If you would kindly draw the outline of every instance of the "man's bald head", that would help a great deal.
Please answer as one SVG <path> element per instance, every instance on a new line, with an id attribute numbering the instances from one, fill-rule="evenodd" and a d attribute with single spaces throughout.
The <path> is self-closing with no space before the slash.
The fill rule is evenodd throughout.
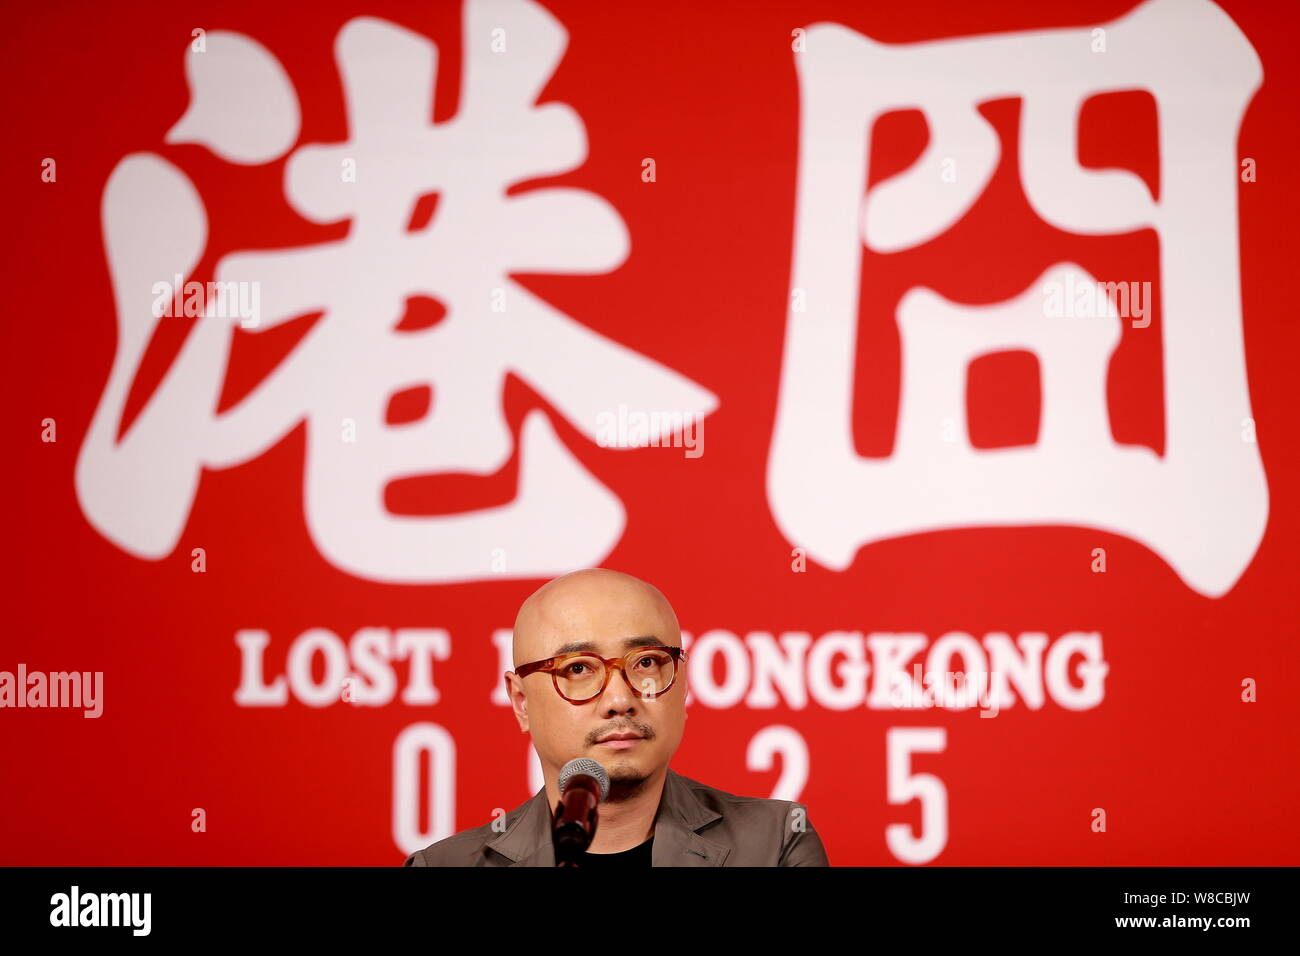
<path id="1" fill-rule="evenodd" d="M 603 686 L 596 695 L 575 701 L 562 693 L 555 672 L 520 676 L 512 671 L 502 676 L 521 731 L 530 734 L 544 773 L 552 804 L 558 797 L 558 775 L 565 764 L 580 756 L 598 761 L 610 776 L 611 790 L 607 800 L 617 802 L 635 798 L 645 786 L 662 787 L 668 764 L 681 741 L 686 717 L 685 699 L 689 691 L 684 657 L 680 656 L 666 689 L 646 694 L 642 688 L 649 671 L 640 669 L 629 675 L 627 666 L 644 668 L 647 655 L 621 667 L 619 675 L 606 670 Z M 575 571 L 546 583 L 523 602 L 515 620 L 512 654 L 515 667 L 571 653 L 630 661 L 633 648 L 663 645 L 682 647 L 682 638 L 676 614 L 664 595 L 655 587 L 626 573 L 600 568 Z M 587 661 L 578 678 L 592 673 L 593 662 Z M 625 738 L 615 741 L 605 739 L 618 733 Z M 566 666 L 579 668 L 581 661 Z"/>
<path id="2" fill-rule="evenodd" d="M 548 581 L 527 598 L 520 607 L 514 625 L 512 651 L 514 666 L 553 656 L 563 644 L 600 635 L 631 637 L 633 630 L 652 634 L 664 644 L 681 646 L 680 627 L 674 610 L 662 592 L 651 584 L 626 573 L 604 568 L 592 568 L 572 572 Z M 608 633 L 612 630 L 628 632 L 616 634 Z"/>

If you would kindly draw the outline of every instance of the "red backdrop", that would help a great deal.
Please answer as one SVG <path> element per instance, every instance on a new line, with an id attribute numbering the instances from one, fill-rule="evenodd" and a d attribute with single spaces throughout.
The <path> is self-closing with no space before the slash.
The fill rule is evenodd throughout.
<path id="1" fill-rule="evenodd" d="M 4 403 L 12 522 L 1 672 L 102 672 L 102 716 L 42 706 L 0 709 L 5 758 L 0 859 L 7 863 L 396 864 L 412 847 L 486 821 L 532 794 L 529 743 L 500 697 L 499 632 L 541 581 L 581 565 L 625 569 L 663 589 L 695 647 L 691 718 L 674 769 L 735 793 L 806 802 L 833 864 L 1296 864 L 1297 469 L 1292 294 L 1297 75 L 1293 3 L 1004 2 L 544 3 L 324 3 L 300 17 L 252 3 L 25 7 L 5 37 L 8 322 Z M 978 341 L 952 360 L 965 382 L 932 357 L 993 306 L 1028 295 L 1055 263 L 1155 290 L 1149 323 L 1123 321 L 1098 376 L 1090 331 L 1015 346 Z M 1026 665 L 1042 704 L 1007 698 L 1000 710 L 882 705 L 872 686 L 906 633 L 922 636 L 907 671 L 942 639 L 977 656 L 1042 633 L 1055 664 Z M 148 314 L 149 286 L 174 275 L 256 283 L 262 324 Z M 703 447 L 612 447 L 593 426 L 654 402 L 703 416 Z M 923 159 L 936 174 L 865 218 L 868 244 L 829 221 Z M 1071 177 L 1104 169 L 1144 188 L 1089 198 Z M 926 383 L 965 400 L 965 418 L 927 417 Z M 259 681 L 244 673 L 240 632 L 266 632 Z M 1101 401 L 1108 444 L 1089 445 L 1084 408 Z M 857 196 L 825 193 L 857 172 L 855 148 L 870 159 Z M 1061 166 L 1042 168 L 1062 128 L 1079 139 Z M 920 287 L 943 297 L 904 321 L 906 293 Z M 856 321 L 836 324 L 832 299 L 856 291 Z M 1131 224 L 1065 227 L 1129 207 Z M 853 383 L 847 408 L 820 403 L 842 381 Z M 978 44 L 927 51 L 910 45 L 955 38 Z M 403 121 L 446 135 L 396 138 Z M 844 470 L 844 451 L 881 472 Z M 900 45 L 896 61 L 858 38 Z"/>

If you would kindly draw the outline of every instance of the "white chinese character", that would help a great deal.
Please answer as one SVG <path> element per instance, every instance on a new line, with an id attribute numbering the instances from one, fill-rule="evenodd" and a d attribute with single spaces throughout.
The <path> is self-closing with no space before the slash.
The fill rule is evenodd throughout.
<path id="1" fill-rule="evenodd" d="M 358 576 L 381 581 L 446 583 L 492 577 L 544 577 L 600 562 L 620 538 L 626 520 L 622 502 L 568 451 L 541 410 L 530 410 L 521 425 L 517 498 L 501 506 L 442 516 L 398 516 L 384 508 L 384 487 L 398 477 L 453 472 L 487 476 L 505 467 L 517 450 L 501 406 L 505 376 L 514 372 L 594 442 L 600 416 L 621 403 L 702 416 L 717 408 L 716 396 L 669 369 L 584 327 L 509 278 L 511 273 L 594 274 L 615 269 L 629 253 L 627 230 L 612 205 L 582 189 L 551 187 L 505 195 L 516 184 L 573 170 L 587 158 L 581 117 L 561 102 L 534 105 L 563 54 L 567 33 L 549 13 L 527 0 L 469 0 L 464 17 L 464 72 L 457 114 L 445 123 L 432 123 L 437 48 L 420 35 L 375 18 L 355 18 L 341 30 L 335 46 L 349 121 L 346 142 L 300 146 L 287 158 L 285 196 L 296 213 L 318 224 L 347 223 L 345 237 L 300 248 L 228 254 L 215 265 L 216 290 L 167 374 L 120 444 L 116 441 L 126 397 L 160 317 L 150 304 L 159 281 L 189 275 L 206 251 L 208 212 L 188 177 L 156 154 L 133 154 L 117 165 L 104 191 L 104 231 L 118 317 L 118 345 L 112 372 L 77 464 L 77 494 L 88 520 L 119 546 L 141 557 L 160 558 L 174 550 L 193 504 L 201 468 L 228 468 L 255 458 L 306 421 L 305 509 L 310 534 L 329 561 Z M 204 51 L 187 54 L 194 101 L 167 141 L 200 142 L 231 163 L 265 163 L 282 157 L 299 135 L 298 97 L 279 62 L 256 42 L 235 33 L 211 33 Z M 235 408 L 216 414 L 233 336 L 230 296 L 250 286 L 257 290 L 258 316 L 239 322 L 251 335 L 314 312 L 324 313 L 284 362 Z M 392 395 L 417 387 L 432 387 L 432 411 L 415 423 L 389 424 L 386 415 Z M 408 300 L 422 297 L 444 304 L 446 315 L 429 327 L 396 330 Z M 417 204 L 434 194 L 437 202 L 428 225 L 418 222 Z"/>
<path id="2" fill-rule="evenodd" d="M 1151 0 L 1105 27 L 1105 54 L 1095 53 L 1092 29 L 1061 29 L 901 45 L 880 44 L 836 24 L 809 27 L 805 51 L 795 56 L 800 81 L 800 150 L 792 286 L 779 404 L 767 475 L 771 509 L 785 535 L 830 569 L 846 569 L 862 545 L 902 535 L 970 526 L 1076 525 L 1127 535 L 1153 549 L 1197 592 L 1219 597 L 1235 584 L 1256 553 L 1268 517 L 1267 487 L 1257 443 L 1243 439 L 1243 422 L 1253 422 L 1244 359 L 1239 270 L 1236 139 L 1244 110 L 1262 80 L 1259 57 L 1231 19 L 1209 0 Z M 1109 428 L 1105 377 L 1123 322 L 1105 307 L 1094 320 L 1048 320 L 1033 288 L 1008 302 L 981 308 L 948 303 L 928 289 L 912 288 L 898 304 L 902 385 L 896 446 L 889 459 L 863 459 L 854 450 L 851 416 L 860 287 L 872 288 L 860 275 L 861 243 L 882 254 L 916 247 L 947 230 L 978 200 L 1000 160 L 1000 140 L 977 106 L 1007 96 L 1021 98 L 1019 165 L 1025 194 L 1036 213 L 1058 229 L 1085 235 L 1119 234 L 1150 227 L 1158 234 L 1163 323 L 1165 454 L 1115 443 Z M 941 436 L 941 422 L 964 422 L 965 369 L 979 355 L 1022 348 L 1037 355 L 1042 374 L 1042 426 L 1036 446 L 977 450 L 963 437 Z M 1081 106 L 1090 95 L 1146 89 L 1158 104 L 1160 200 L 1131 172 L 1081 168 L 1076 134 Z M 922 109 L 931 131 L 928 147 L 910 168 L 864 192 L 871 125 L 883 112 Z M 1053 263 L 1039 281 L 1096 285 L 1096 280 L 1070 263 Z"/>

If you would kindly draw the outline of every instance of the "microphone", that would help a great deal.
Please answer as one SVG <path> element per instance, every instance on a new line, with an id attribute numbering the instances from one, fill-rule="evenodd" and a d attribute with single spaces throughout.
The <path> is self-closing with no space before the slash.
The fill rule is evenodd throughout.
<path id="1" fill-rule="evenodd" d="M 558 777 L 560 796 L 553 818 L 553 839 L 557 866 L 579 866 L 583 855 L 593 839 L 597 825 L 597 804 L 607 798 L 610 788 L 609 775 L 600 763 L 590 758 L 577 758 L 564 765 Z"/>

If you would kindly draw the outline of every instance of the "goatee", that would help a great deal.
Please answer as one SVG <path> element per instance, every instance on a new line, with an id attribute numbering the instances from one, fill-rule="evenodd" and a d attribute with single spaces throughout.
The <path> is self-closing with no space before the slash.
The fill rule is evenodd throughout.
<path id="1" fill-rule="evenodd" d="M 632 798 L 641 793 L 650 777 L 641 771 L 629 766 L 621 766 L 613 769 L 610 773 L 610 786 L 608 795 L 605 802 L 621 802 Z"/>

